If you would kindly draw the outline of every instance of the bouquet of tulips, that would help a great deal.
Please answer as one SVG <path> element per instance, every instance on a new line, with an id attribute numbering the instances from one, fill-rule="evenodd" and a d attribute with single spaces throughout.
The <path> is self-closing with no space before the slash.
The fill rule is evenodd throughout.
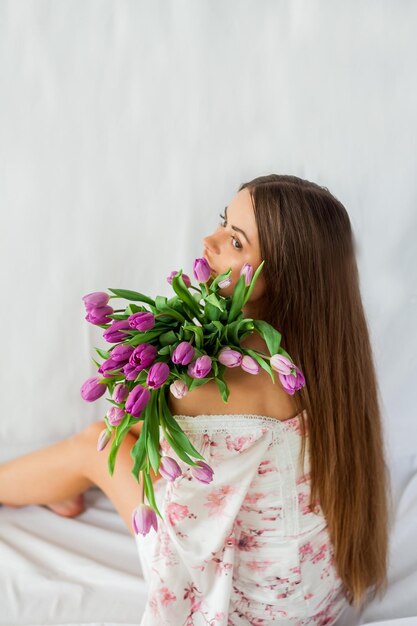
<path id="1" fill-rule="evenodd" d="M 88 378 L 80 389 L 84 401 L 95 401 L 108 390 L 111 397 L 107 399 L 111 406 L 104 417 L 105 426 L 98 439 L 97 449 L 101 451 L 111 441 L 108 463 L 109 473 L 113 474 L 117 453 L 125 436 L 133 425 L 142 420 L 140 436 L 131 451 L 133 462 L 132 474 L 142 486 L 140 505 L 132 512 L 132 525 L 136 533 L 147 534 L 152 526 L 157 531 L 157 515 L 163 519 L 156 504 L 150 469 L 171 482 L 183 474 L 177 460 L 162 453 L 161 435 L 179 459 L 189 466 L 193 478 L 203 483 L 212 482 L 213 470 L 192 444 L 170 412 L 168 401 L 169 392 L 179 399 L 200 385 L 214 379 L 225 404 L 230 392 L 223 376 L 227 367 L 239 367 L 256 376 L 262 367 L 273 379 L 276 370 L 284 389 L 291 395 L 305 384 L 304 375 L 280 346 L 281 334 L 265 321 L 243 317 L 242 308 L 250 297 L 265 261 L 260 264 L 255 273 L 251 265 L 244 263 L 231 297 L 223 297 L 217 291 L 231 285 L 230 270 L 213 278 L 211 268 L 204 257 L 194 260 L 193 272 L 199 286 L 195 287 L 182 271 L 173 271 L 167 279 L 176 294 L 170 299 L 160 295 L 154 299 L 133 290 L 109 289 L 113 296 L 103 292 L 95 292 L 82 297 L 87 310 L 86 321 L 105 329 L 103 336 L 113 346 L 107 350 L 94 348 L 105 361 L 100 364 L 93 359 L 100 375 Z M 270 355 L 241 346 L 241 340 L 254 332 L 263 337 Z M 122 298 L 129 302 L 124 309 L 113 309 L 108 303 L 111 298 Z"/>

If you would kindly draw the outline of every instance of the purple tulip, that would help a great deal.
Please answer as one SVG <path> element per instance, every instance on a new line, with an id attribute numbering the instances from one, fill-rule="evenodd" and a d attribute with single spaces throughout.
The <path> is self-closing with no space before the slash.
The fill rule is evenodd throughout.
<path id="1" fill-rule="evenodd" d="M 116 426 L 120 424 L 124 418 L 126 414 L 124 410 L 120 407 L 112 406 L 107 412 L 107 417 L 109 422 L 112 426 Z"/>
<path id="2" fill-rule="evenodd" d="M 282 384 L 285 391 L 290 395 L 294 395 L 295 391 L 297 391 L 302 388 L 305 384 L 305 380 L 304 376 L 299 368 L 295 366 L 296 371 L 296 375 L 293 374 L 287 375 L 279 373 L 279 378 Z"/>
<path id="3" fill-rule="evenodd" d="M 179 465 L 176 460 L 171 457 L 167 456 L 162 456 L 160 465 L 159 472 L 165 480 L 173 481 L 177 478 L 182 475 L 182 471 Z"/>
<path id="4" fill-rule="evenodd" d="M 170 369 L 167 363 L 163 362 L 157 362 L 150 367 L 147 378 L 146 383 L 148 387 L 152 389 L 156 389 L 160 387 L 165 383 L 168 378 L 170 374 Z"/>
<path id="5" fill-rule="evenodd" d="M 226 288 L 232 284 L 232 279 L 229 277 L 219 282 L 218 283 L 219 288 L 223 289 Z"/>
<path id="6" fill-rule="evenodd" d="M 189 364 L 187 371 L 188 375 L 194 378 L 203 378 L 207 376 L 210 371 L 212 366 L 212 362 L 211 358 L 207 355 L 200 356 L 202 357 L 197 358 L 195 362 Z"/>
<path id="7" fill-rule="evenodd" d="M 128 361 L 130 357 L 134 350 L 133 346 L 127 345 L 119 344 L 112 349 L 110 353 L 113 361 L 123 364 Z"/>
<path id="8" fill-rule="evenodd" d="M 139 418 L 141 413 L 149 401 L 151 395 L 149 390 L 141 385 L 138 385 L 130 392 L 125 404 L 125 410 L 134 417 Z"/>
<path id="9" fill-rule="evenodd" d="M 89 309 L 86 316 L 85 315 L 85 320 L 93 324 L 98 325 L 107 324 L 113 322 L 112 318 L 107 317 L 115 312 L 111 306 L 105 306 L 103 307 L 97 307 Z"/>
<path id="10" fill-rule="evenodd" d="M 199 283 L 206 283 L 209 279 L 211 275 L 212 271 L 207 261 L 204 257 L 195 259 L 193 267 L 194 276 Z"/>
<path id="11" fill-rule="evenodd" d="M 155 324 L 155 317 L 152 313 L 145 311 L 139 312 L 133 314 L 129 316 L 128 321 L 131 328 L 144 332 L 153 328 Z"/>
<path id="12" fill-rule="evenodd" d="M 143 536 L 147 535 L 152 527 L 157 531 L 158 526 L 156 514 L 154 510 L 149 506 L 143 503 L 137 506 L 132 513 L 132 527 L 136 535 L 137 534 L 142 534 Z"/>
<path id="13" fill-rule="evenodd" d="M 106 384 L 99 382 L 103 379 L 97 376 L 94 376 L 87 379 L 83 384 L 81 388 L 81 395 L 83 399 L 89 402 L 95 401 L 99 398 L 106 392 L 107 388 Z"/>
<path id="14" fill-rule="evenodd" d="M 224 348 L 219 352 L 218 357 L 219 362 L 227 367 L 231 368 L 240 366 L 242 361 L 242 354 L 237 351 L 230 348 Z"/>
<path id="15" fill-rule="evenodd" d="M 129 393 L 129 389 L 127 385 L 120 383 L 115 386 L 113 392 L 112 399 L 119 404 L 123 403 L 126 399 Z"/>
<path id="16" fill-rule="evenodd" d="M 213 475 L 214 473 L 212 468 L 205 462 L 200 460 L 196 462 L 199 467 L 191 466 L 191 472 L 194 478 L 200 482 L 208 484 L 213 480 Z"/>
<path id="17" fill-rule="evenodd" d="M 184 397 L 188 392 L 188 388 L 185 382 L 179 379 L 176 379 L 170 386 L 170 390 L 173 395 L 178 399 L 180 399 Z"/>
<path id="18" fill-rule="evenodd" d="M 245 285 L 248 286 L 252 283 L 251 282 L 253 274 L 253 268 L 249 263 L 245 263 L 242 268 L 240 272 L 240 275 L 244 275 L 245 281 Z"/>
<path id="19" fill-rule="evenodd" d="M 191 285 L 191 281 L 187 274 L 181 274 L 182 278 L 187 288 L 188 286 L 188 289 Z M 167 278 L 168 283 L 172 285 L 172 278 L 179 272 L 177 271 L 172 271 L 168 277 Z"/>
<path id="20" fill-rule="evenodd" d="M 140 369 L 140 370 L 148 368 L 152 364 L 156 357 L 158 352 L 156 347 L 148 343 L 142 343 L 135 348 L 131 355 L 129 359 L 129 363 L 133 366 Z"/>
<path id="21" fill-rule="evenodd" d="M 124 330 L 131 330 L 129 325 L 128 320 L 113 320 L 111 325 L 104 331 L 103 336 L 106 341 L 110 343 L 118 343 L 123 341 L 130 338 L 130 336 L 122 332 Z"/>
<path id="22" fill-rule="evenodd" d="M 194 357 L 195 350 L 191 344 L 187 341 L 183 341 L 176 347 L 172 355 L 172 359 L 173 363 L 181 365 L 187 365 L 191 362 Z"/>
<path id="23" fill-rule="evenodd" d="M 97 451 L 101 452 L 107 445 L 111 438 L 111 432 L 109 432 L 106 427 L 105 429 L 104 429 L 100 432 L 97 443 Z"/>
<path id="24" fill-rule="evenodd" d="M 119 363 L 111 358 L 109 358 L 101 364 L 97 371 L 105 377 L 109 377 L 117 375 L 115 371 L 112 375 L 110 372 L 116 370 L 121 369 L 123 363 Z"/>
<path id="25" fill-rule="evenodd" d="M 109 299 L 109 295 L 105 292 L 93 292 L 82 297 L 87 311 L 93 308 L 101 307 L 105 307 L 108 303 Z"/>
<path id="26" fill-rule="evenodd" d="M 283 355 L 279 354 L 274 354 L 270 359 L 270 364 L 272 368 L 279 373 L 286 375 L 290 375 L 295 366 L 288 358 Z"/>

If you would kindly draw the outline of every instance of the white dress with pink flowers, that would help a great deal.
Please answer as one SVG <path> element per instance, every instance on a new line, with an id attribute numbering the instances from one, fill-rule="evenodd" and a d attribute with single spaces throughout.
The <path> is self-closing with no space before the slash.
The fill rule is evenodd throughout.
<path id="1" fill-rule="evenodd" d="M 193 478 L 188 465 L 178 459 L 165 440 L 161 438 L 161 445 L 165 453 L 175 457 L 184 473 L 173 482 L 158 479 L 154 484 L 156 500 L 164 521 L 158 517 L 158 531 L 151 530 L 147 536 L 137 535 L 136 540 L 143 571 L 149 587 L 147 602 L 140 626 L 263 626 L 275 624 L 331 626 L 348 604 L 333 559 L 333 552 L 324 515 L 318 502 L 318 515 L 308 509 L 310 491 L 308 433 L 305 466 L 300 468 L 301 415 L 282 421 L 270 417 L 251 415 L 221 414 L 223 415 L 173 416 L 214 471 L 213 481 L 207 485 Z"/>

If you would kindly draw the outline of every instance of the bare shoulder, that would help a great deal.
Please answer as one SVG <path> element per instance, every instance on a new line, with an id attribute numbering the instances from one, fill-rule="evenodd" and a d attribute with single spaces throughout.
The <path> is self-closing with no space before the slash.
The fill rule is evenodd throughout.
<path id="1" fill-rule="evenodd" d="M 177 399 L 169 393 L 169 404 L 172 415 L 187 415 L 194 416 L 204 414 L 250 414 L 268 416 L 281 420 L 285 420 L 295 416 L 298 412 L 296 408 L 294 398 L 285 392 L 276 373 L 274 385 L 268 373 L 262 370 L 256 375 L 252 375 L 239 368 L 230 368 L 225 370 L 225 380 L 228 386 L 230 393 L 227 404 L 223 401 L 218 388 L 214 380 L 207 383 L 188 393 L 183 399 Z"/>

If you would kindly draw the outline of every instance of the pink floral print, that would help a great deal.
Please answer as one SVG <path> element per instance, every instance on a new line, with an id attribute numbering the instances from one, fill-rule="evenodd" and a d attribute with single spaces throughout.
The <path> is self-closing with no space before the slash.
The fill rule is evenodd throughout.
<path id="1" fill-rule="evenodd" d="M 140 626 L 265 626 L 272 624 L 299 626 L 331 626 L 348 604 L 335 564 L 333 550 L 324 516 L 318 501 L 314 512 L 308 506 L 310 494 L 310 472 L 308 452 L 304 467 L 300 467 L 299 457 L 302 433 L 300 416 L 284 421 L 262 416 L 229 415 L 174 416 L 195 446 L 214 469 L 213 482 L 204 485 L 193 479 L 186 465 L 178 460 L 184 474 L 169 484 L 163 478 L 155 482 L 155 498 L 165 520 L 158 519 L 158 532 L 136 537 L 143 572 L 149 587 L 147 602 Z M 161 447 L 167 455 L 174 455 L 168 444 L 161 439 Z"/>

